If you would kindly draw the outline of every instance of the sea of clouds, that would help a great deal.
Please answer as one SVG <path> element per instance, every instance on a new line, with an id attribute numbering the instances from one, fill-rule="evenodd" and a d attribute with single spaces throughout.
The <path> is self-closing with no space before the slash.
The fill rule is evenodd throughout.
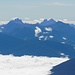
<path id="1" fill-rule="evenodd" d="M 34 24 L 38 22 L 39 23 L 41 23 L 43 21 L 45 21 L 43 20 L 47 18 L 43 18 L 31 20 L 28 18 L 26 18 L 21 22 L 25 23 Z M 75 20 L 62 19 L 54 19 L 57 23 L 57 21 L 61 21 L 65 23 L 74 24 L 75 26 Z M 9 20 L 9 21 L 1 20 L 0 21 L 0 25 L 5 24 L 6 24 L 11 20 L 14 20 L 19 17 L 15 17 Z M 50 18 L 46 19 L 48 20 L 52 19 Z"/>
<path id="2" fill-rule="evenodd" d="M 25 56 L 18 57 L 11 55 L 0 55 L 0 74 L 3 75 L 47 75 L 51 74 L 50 69 L 52 69 L 52 67 L 66 61 L 70 59 L 66 57 L 65 58 L 61 57 L 60 58 L 54 57 L 50 57 L 52 58 L 48 57 L 44 57 L 40 56 L 41 57 L 33 56 L 29 56 L 25 55 Z"/>

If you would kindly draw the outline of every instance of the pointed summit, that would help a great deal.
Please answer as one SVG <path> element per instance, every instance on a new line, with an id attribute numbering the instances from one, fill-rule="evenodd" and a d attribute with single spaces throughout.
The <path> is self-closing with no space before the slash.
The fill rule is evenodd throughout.
<path id="1" fill-rule="evenodd" d="M 18 22 L 22 22 L 22 20 L 18 18 L 17 18 L 13 21 Z"/>
<path id="2" fill-rule="evenodd" d="M 4 32 L 9 33 L 13 32 L 13 31 L 18 29 L 19 28 L 23 28 L 24 26 L 24 24 L 21 19 L 17 18 L 15 19 L 14 19 L 8 22 L 4 27 Z"/>
<path id="3" fill-rule="evenodd" d="M 8 23 L 14 23 L 19 24 L 23 24 L 22 20 L 18 18 L 16 18 L 12 20 Z"/>
<path id="4" fill-rule="evenodd" d="M 52 19 L 46 20 L 48 19 L 44 19 L 43 22 L 40 23 L 41 25 L 46 26 L 51 25 L 56 23 L 56 21 L 55 20 L 51 18 Z"/>
<path id="5" fill-rule="evenodd" d="M 51 18 L 49 21 L 52 22 L 57 22 L 55 20 Z"/>

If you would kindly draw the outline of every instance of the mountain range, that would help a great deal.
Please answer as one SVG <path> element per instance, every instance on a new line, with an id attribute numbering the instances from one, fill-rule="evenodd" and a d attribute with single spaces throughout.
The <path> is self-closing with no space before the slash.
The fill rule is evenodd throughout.
<path id="1" fill-rule="evenodd" d="M 60 21 L 57 21 L 57 22 L 53 19 L 48 20 L 46 19 L 42 21 L 44 22 L 33 24 L 23 23 L 21 19 L 17 18 L 14 20 L 9 21 L 7 24 L 5 24 L 1 25 L 0 28 L 0 53 L 5 55 L 9 54 L 18 55 L 16 56 L 29 55 L 45 56 L 53 57 L 54 56 L 60 57 L 61 55 L 62 57 L 61 53 L 65 54 L 62 56 L 67 56 L 71 58 L 74 58 L 75 56 L 75 37 L 74 39 L 75 35 L 75 27 L 72 23 L 72 25 L 67 23 L 64 23 Z"/>

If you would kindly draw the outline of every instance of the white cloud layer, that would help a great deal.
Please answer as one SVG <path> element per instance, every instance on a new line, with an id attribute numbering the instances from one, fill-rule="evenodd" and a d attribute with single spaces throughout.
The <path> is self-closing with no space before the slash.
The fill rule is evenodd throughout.
<path id="1" fill-rule="evenodd" d="M 28 18 L 24 18 L 26 19 L 22 21 L 23 23 L 36 24 L 37 22 L 40 23 L 46 18 L 34 19 L 36 20 L 31 20 Z M 60 19 L 58 20 L 64 22 L 65 23 L 75 24 L 75 20 L 61 19 L 63 20 Z M 6 24 L 10 21 L 0 21 L 0 25 L 5 24 Z M 19 17 L 15 17 L 10 20 L 13 20 L 17 18 Z M 58 21 L 57 18 L 55 21 L 57 22 Z M 49 20 L 49 19 L 48 18 L 48 20 Z"/>
<path id="2" fill-rule="evenodd" d="M 61 20 L 58 20 L 63 22 L 66 23 L 75 24 L 75 20 L 72 20 L 65 19 Z"/>
<path id="3" fill-rule="evenodd" d="M 26 19 L 22 21 L 23 23 L 36 24 L 37 22 L 40 23 L 46 18 L 34 19 L 36 20 L 31 20 L 28 18 L 24 18 Z M 61 21 L 65 23 L 75 24 L 75 20 L 62 19 L 62 21 L 60 18 L 59 21 Z M 6 24 L 10 21 L 0 21 L 0 25 L 5 24 Z M 19 17 L 15 17 L 10 20 L 13 20 Z M 56 19 L 55 19 L 56 23 L 58 20 Z M 47 20 L 51 20 L 49 19 L 51 18 L 47 19 Z"/>
<path id="4" fill-rule="evenodd" d="M 68 58 L 59 58 L 51 57 L 53 58 L 45 57 L 41 57 L 33 56 L 35 57 L 29 56 L 15 57 L 16 56 L 9 55 L 5 56 L 7 55 L 0 55 L 0 74 L 3 75 L 47 75 L 51 72 L 48 71 L 53 68 L 52 67 L 61 63 L 68 60 Z"/>
<path id="5" fill-rule="evenodd" d="M 5 24 L 6 24 L 10 21 L 0 21 L 0 25 Z"/>

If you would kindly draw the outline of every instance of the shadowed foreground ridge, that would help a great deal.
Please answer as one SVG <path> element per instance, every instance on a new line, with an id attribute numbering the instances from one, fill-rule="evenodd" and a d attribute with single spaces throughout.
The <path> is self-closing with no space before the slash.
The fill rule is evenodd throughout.
<path id="1" fill-rule="evenodd" d="M 53 74 L 50 75 L 75 75 L 75 58 L 70 60 L 69 60 L 65 62 L 54 67 L 53 68 L 52 70 L 51 70 Z"/>

